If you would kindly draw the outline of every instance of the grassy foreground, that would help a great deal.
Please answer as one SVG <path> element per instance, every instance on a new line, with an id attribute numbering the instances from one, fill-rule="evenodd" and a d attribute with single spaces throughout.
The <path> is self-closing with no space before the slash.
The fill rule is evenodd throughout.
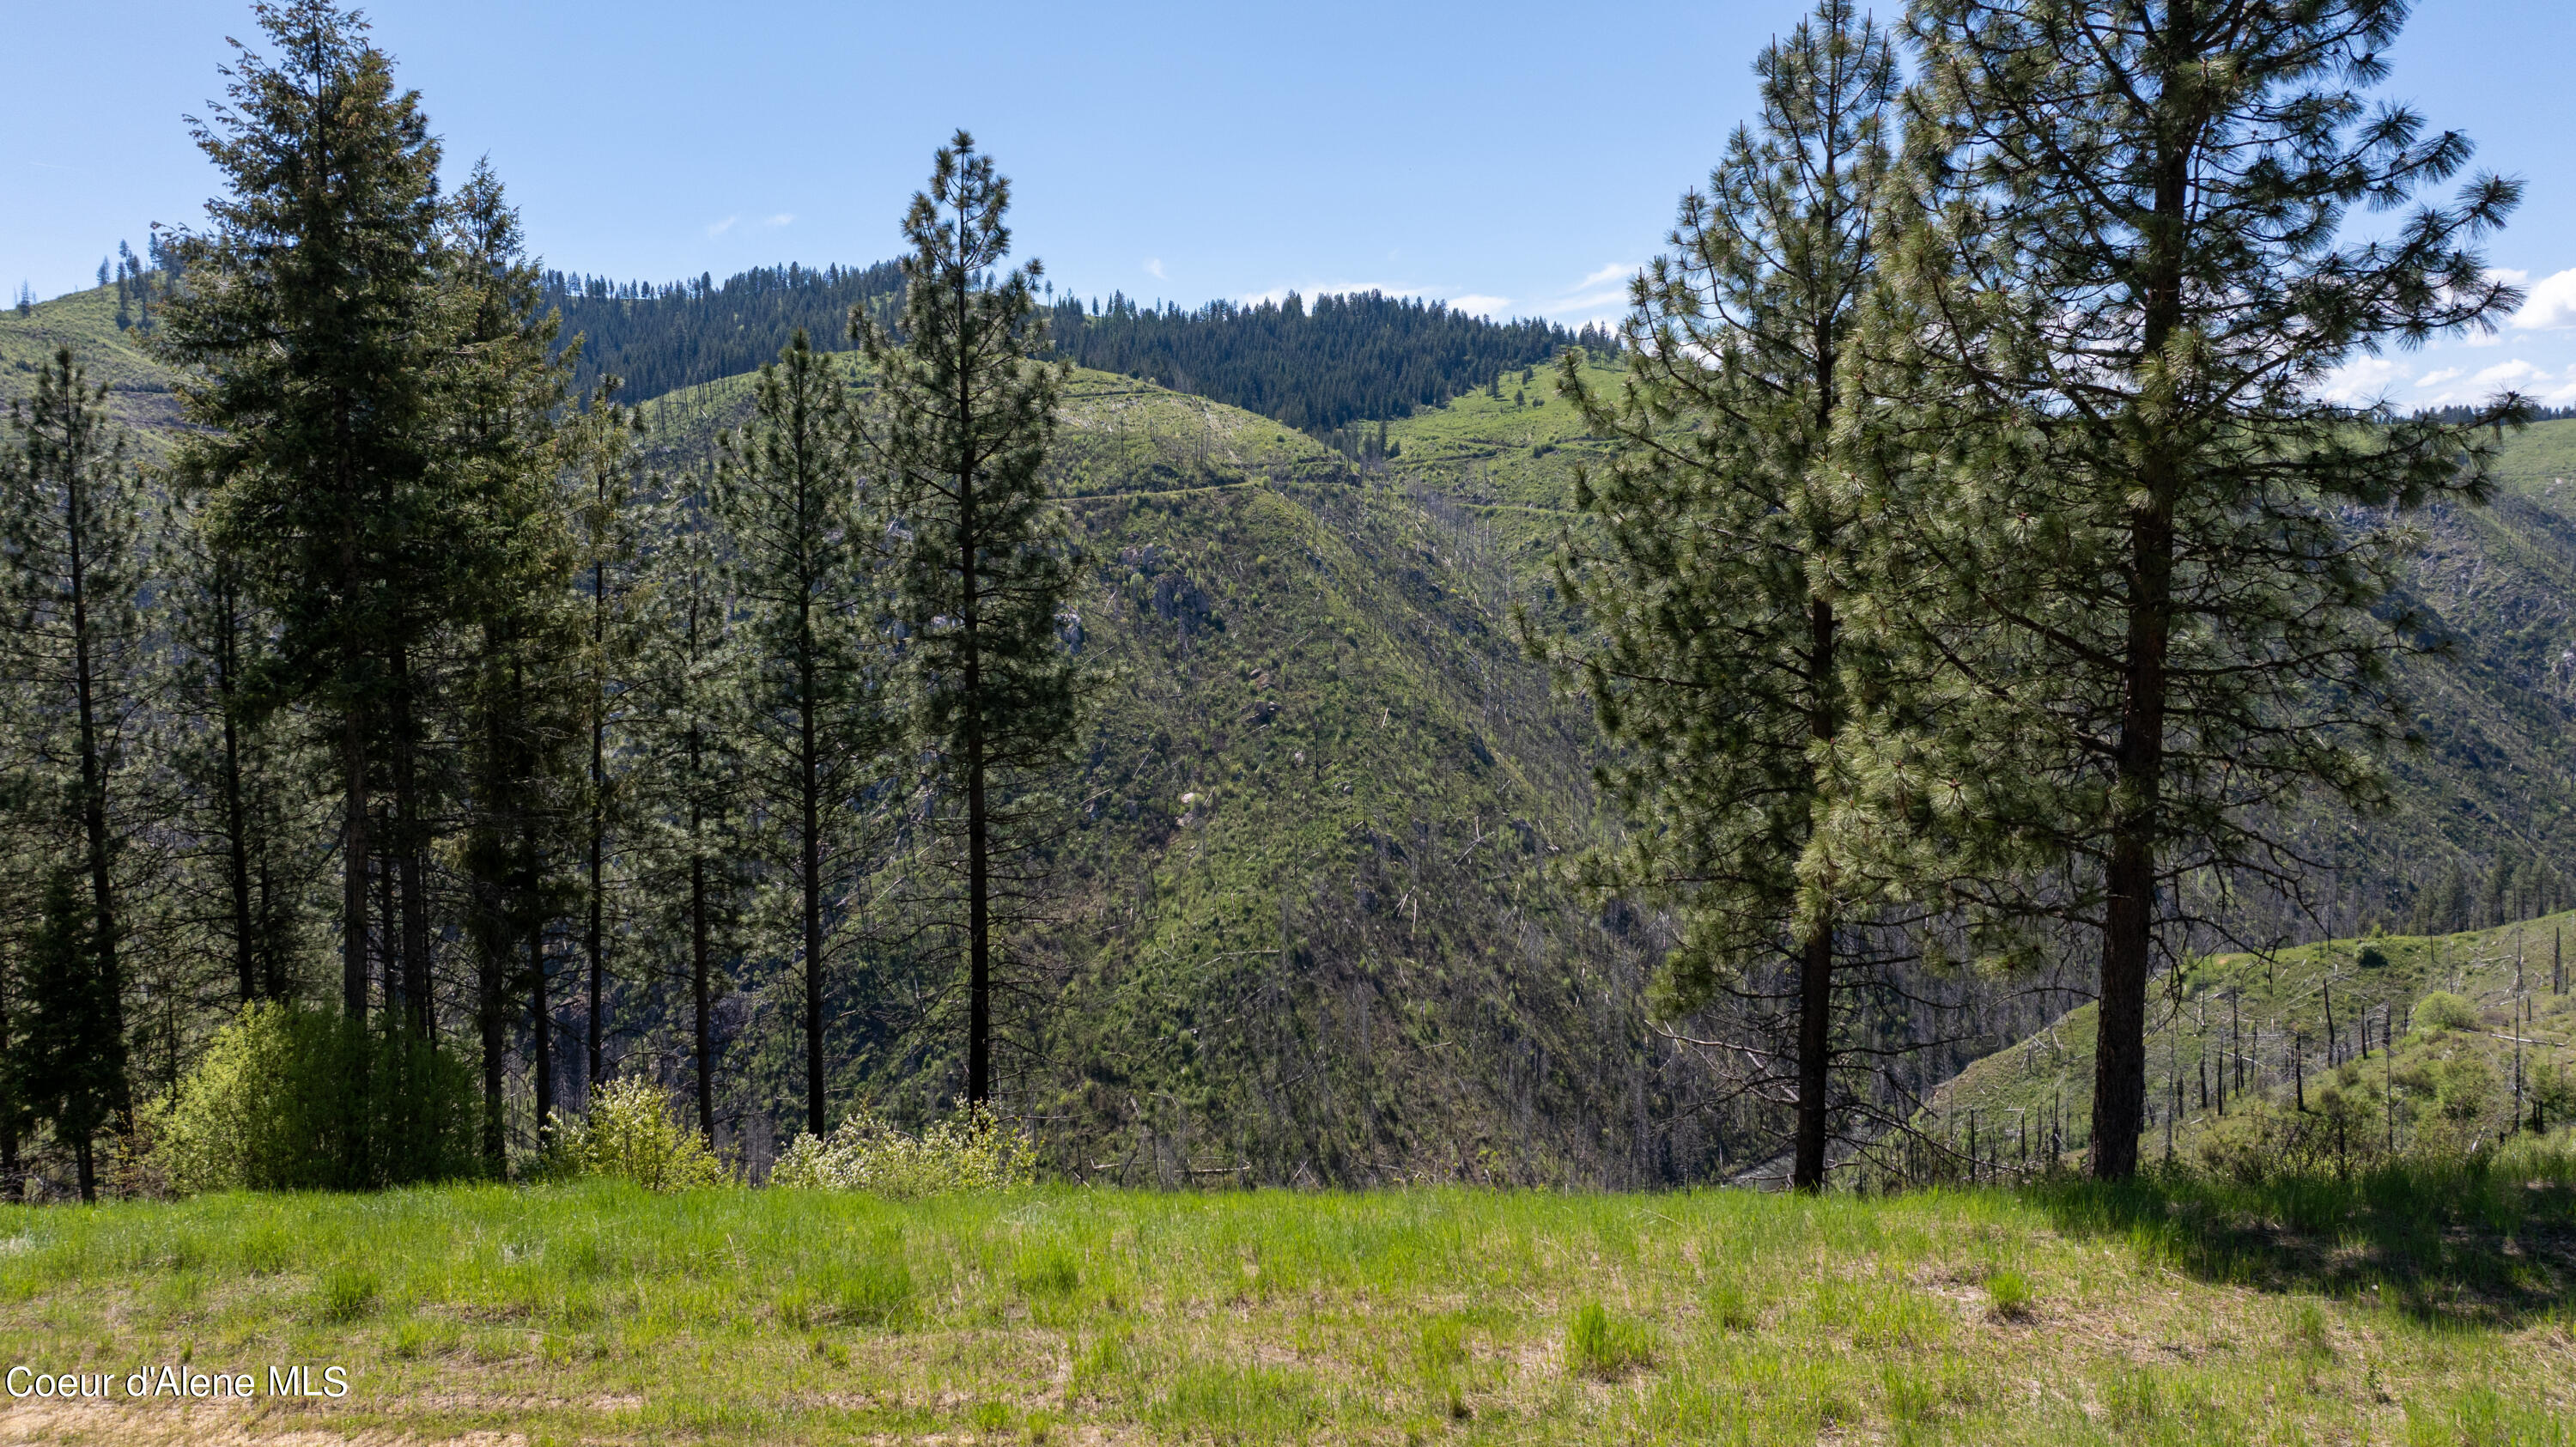
<path id="1" fill-rule="evenodd" d="M 1062 1188 L 904 1203 L 802 1192 L 719 1190 L 654 1197 L 625 1187 L 428 1189 L 367 1197 L 216 1197 L 172 1204 L 0 1209 L 0 1365 L 124 1376 L 142 1368 L 253 1373 L 250 1401 L 0 1398 L 0 1442 L 410 1441 L 1733 1442 L 2568 1443 L 2576 1410 L 2576 1309 L 2567 1294 L 2574 1209 L 2567 1188 L 2491 1177 L 2310 1185 L 2273 1197 L 2174 1184 L 2107 1193 L 2076 1186 L 1810 1201 L 1737 1192 L 1634 1196 L 1427 1190 L 1350 1194 L 1156 1194 Z M 269 1396 L 271 1367 L 346 1368 L 345 1399 Z"/>

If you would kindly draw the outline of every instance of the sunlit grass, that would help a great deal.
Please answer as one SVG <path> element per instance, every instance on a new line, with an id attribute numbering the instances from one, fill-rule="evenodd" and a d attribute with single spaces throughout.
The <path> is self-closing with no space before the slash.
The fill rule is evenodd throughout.
<path id="1" fill-rule="evenodd" d="M 183 1441 L 224 1410 L 257 1435 L 366 1423 L 434 1436 L 498 1426 L 565 1440 L 893 1440 L 1811 1442 L 1821 1435 L 1903 1442 L 2288 1441 L 2560 1442 L 2576 1395 L 2576 1315 L 2507 1304 L 2474 1316 L 2417 1310 L 2364 1281 L 2236 1283 L 2183 1239 L 2219 1206 L 2169 1194 L 1942 1192 L 1890 1199 L 1423 1191 L 1169 1195 L 1056 1188 L 898 1203 L 838 1194 L 720 1189 L 660 1196 L 599 1186 L 405 1191 L 370 1197 L 218 1197 L 178 1203 L 0 1211 L 0 1355 L 65 1371 L 169 1360 L 253 1372 L 293 1360 L 347 1365 L 355 1388 L 346 1402 L 110 1406 L 46 1422 L 63 1440 Z M 2514 1215 L 2515 1230 L 2560 1229 L 2563 1202 Z M 37 1409 L 0 1402 L 0 1424 Z"/>

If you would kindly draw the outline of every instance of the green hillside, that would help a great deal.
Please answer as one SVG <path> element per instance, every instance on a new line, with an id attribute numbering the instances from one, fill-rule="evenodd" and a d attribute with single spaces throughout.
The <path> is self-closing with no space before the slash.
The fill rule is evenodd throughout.
<path id="1" fill-rule="evenodd" d="M 2521 1129 L 2562 1123 L 2576 1106 L 2576 979 L 2576 912 L 2491 929 L 2439 937 L 2374 937 L 2320 942 L 2263 955 L 2227 954 L 2191 961 L 2151 1006 L 2149 1043 L 2150 1157 L 2167 1154 L 2242 1175 L 2301 1170 L 2352 1171 L 2397 1153 L 2458 1154 L 2499 1143 Z M 2085 1004 L 2014 1047 L 1973 1064 L 1937 1094 L 1923 1123 L 1957 1158 L 1920 1151 L 1906 1161 L 1918 1169 L 1954 1174 L 1972 1154 L 1983 1174 L 2043 1168 L 2053 1154 L 2083 1150 L 2094 1061 L 2094 1007 Z"/>
<path id="2" fill-rule="evenodd" d="M 158 452 L 158 438 L 179 424 L 179 413 L 168 370 L 147 354 L 141 333 L 116 327 L 116 288 L 101 287 L 68 294 L 38 304 L 23 318 L 15 308 L 0 308 L 0 398 L 15 398 L 32 390 L 35 372 L 61 347 L 70 346 L 92 384 L 108 386 L 110 414 L 138 431 L 144 448 Z"/>
<path id="3" fill-rule="evenodd" d="M 1030 968 L 1012 1018 L 1017 1097 L 1042 1118 L 1060 1167 L 1104 1179 L 1684 1181 L 1747 1164 L 1755 1115 L 1701 1112 L 1702 1066 L 1649 1028 L 1642 993 L 1660 944 L 1653 922 L 1584 906 L 1548 867 L 1605 830 L 1588 782 L 1594 731 L 1580 703 L 1554 698 L 1511 634 L 1512 603 L 1543 598 L 1546 554 L 1569 513 L 1571 469 L 1595 447 L 1545 369 L 1529 369 L 1387 425 L 1388 458 L 1355 428 L 1348 456 L 1268 419 L 1126 376 L 1076 373 L 1054 464 L 1089 563 L 1079 611 L 1084 650 L 1107 670 L 1079 778 L 1065 785 L 1086 810 L 1055 858 L 1053 924 L 1022 943 Z M 2444 869 L 2481 879 L 2508 850 L 2576 876 L 2558 820 L 2576 794 L 2566 763 L 2576 742 L 2576 422 L 2554 422 L 2510 439 L 2493 508 L 2435 510 L 2409 591 L 2449 646 L 2418 666 L 2428 750 L 2397 762 L 2401 808 L 2389 819 L 2320 814 L 2296 826 L 2342 874 L 2315 881 L 2346 935 L 2363 919 L 2396 924 Z M 0 377 L 25 374 L 51 345 L 74 343 L 128 420 L 162 433 L 175 422 L 166 374 L 114 322 L 106 288 L 0 315 Z M 941 1040 L 867 1040 L 846 1052 L 834 1094 L 917 1114 L 936 1107 L 952 1071 Z M 679 390 L 645 404 L 654 452 L 668 469 L 697 467 L 715 433 L 748 415 L 751 377 Z M 755 1010 L 730 1051 L 734 1103 L 762 1115 L 791 1098 L 779 1020 Z M 2306 939 L 2319 927 L 2287 914 L 2247 920 L 2249 933 Z M 621 1010 L 655 1019 L 651 993 L 637 980 Z M 2027 1013 L 1988 1028 L 1985 1042 L 2018 1038 Z M 767 965 L 753 959 L 739 982 L 757 999 Z"/>
<path id="4" fill-rule="evenodd" d="M 1698 1178 L 1715 1170 L 1720 1135 L 1687 1109 L 1685 1064 L 1646 1029 L 1640 1000 L 1649 954 L 1578 906 L 1546 867 L 1597 829 L 1588 777 L 1589 719 L 1549 692 L 1508 631 L 1515 575 L 1480 528 L 1268 419 L 1125 377 L 1076 373 L 1053 466 L 1087 559 L 1081 646 L 1105 672 L 1080 774 L 1064 791 L 1087 804 L 1055 863 L 1058 926 L 1027 944 L 1043 965 L 1045 1008 L 1020 1014 L 1020 1088 L 1065 1169 L 1090 1179 L 1641 1181 Z M 748 381 L 731 379 L 649 403 L 657 449 L 679 466 L 749 408 Z M 854 1064 L 846 1090 L 926 1111 L 947 1080 L 937 1049 L 889 1068 Z"/>

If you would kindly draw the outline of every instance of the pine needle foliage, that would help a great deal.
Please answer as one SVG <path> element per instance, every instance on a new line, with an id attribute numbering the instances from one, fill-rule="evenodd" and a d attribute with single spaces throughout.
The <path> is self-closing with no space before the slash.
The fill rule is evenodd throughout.
<path id="1" fill-rule="evenodd" d="M 916 194 L 904 220 L 906 297 L 901 340 L 854 310 L 852 322 L 880 382 L 869 425 L 870 460 L 884 487 L 916 732 L 931 762 L 933 827 L 956 846 L 948 866 L 965 886 L 960 925 L 967 953 L 967 1100 L 982 1103 L 992 1091 L 993 933 L 1026 899 L 1026 877 L 1012 866 L 1046 830 L 1045 800 L 1026 786 L 1067 748 L 1075 720 L 1074 670 L 1062 636 L 1076 572 L 1066 518 L 1049 494 L 1044 471 L 1064 382 L 1061 368 L 1043 361 L 1047 334 L 1034 290 L 1042 271 L 1036 261 L 996 274 L 1010 250 L 1009 184 L 963 130 L 936 153 L 930 189 Z"/>
<path id="2" fill-rule="evenodd" d="M 278 682 L 334 719 L 343 803 L 343 1008 L 354 1018 L 366 1007 L 370 811 L 394 656 L 420 615 L 412 570 L 437 564 L 440 538 L 419 516 L 431 467 L 438 351 L 434 274 L 443 211 L 436 192 L 440 150 L 414 92 L 397 91 L 388 57 L 367 41 L 364 20 L 323 0 L 297 0 L 256 8 L 275 59 L 239 47 L 225 104 L 196 126 L 196 140 L 230 188 L 208 204 L 208 229 L 178 238 L 187 284 L 164 305 L 160 341 L 184 370 L 180 398 L 197 431 L 187 443 L 185 470 L 215 492 L 208 517 L 221 545 L 245 560 L 255 589 L 279 619 Z"/>
<path id="3" fill-rule="evenodd" d="M 2384 797 L 2373 755 L 2411 731 L 2394 667 L 2408 620 L 2382 608 L 2406 543 L 2389 512 L 2441 496 L 2483 499 L 2490 427 L 2522 415 L 2509 397 L 2463 424 L 2331 401 L 2333 372 L 2354 358 L 2485 325 L 2518 301 L 2476 249 L 2516 203 L 2516 182 L 2477 175 L 2453 199 L 2370 224 L 2466 166 L 2470 143 L 2370 97 L 2407 10 L 2394 0 L 2317 0 L 2288 6 L 2201 0 L 1918 0 L 1908 25 L 1922 62 L 1906 129 L 1907 218 L 1870 348 L 1885 360 L 1886 446 L 1866 471 L 1882 521 L 1868 624 L 1911 656 L 1902 724 L 1851 739 L 1852 792 L 1833 831 L 1856 868 L 1896 861 L 1965 912 L 2003 923 L 2043 912 L 2099 933 L 2102 987 L 2091 1169 L 2108 1178 L 2134 1172 L 2145 1101 L 2143 1029 L 2148 982 L 2186 874 L 2284 880 L 2303 864 L 2265 824 L 2271 807 L 2322 794 L 2366 805 Z"/>
<path id="4" fill-rule="evenodd" d="M 1788 1041 L 1765 1041 L 1751 1053 L 1792 1067 L 1763 1070 L 1747 1089 L 1794 1088 L 1798 1103 L 1791 1179 L 1803 1190 L 1822 1186 L 1829 1133 L 1836 968 L 1852 966 L 1847 902 L 1830 869 L 1808 859 L 1835 737 L 1852 719 L 1848 675 L 1868 668 L 1839 616 L 1860 550 L 1859 500 L 1834 467 L 1836 419 L 1858 363 L 1850 345 L 1875 265 L 1875 215 L 1894 156 L 1889 110 L 1899 84 L 1890 38 L 1845 0 L 1830 0 L 1759 57 L 1760 120 L 1736 131 L 1706 190 L 1686 195 L 1668 253 L 1635 279 L 1624 339 L 1630 360 L 1616 398 L 1586 393 L 1579 352 L 1563 358 L 1559 385 L 1612 447 L 1606 462 L 1579 471 L 1574 495 L 1593 526 L 1565 535 L 1555 573 L 1587 631 L 1539 644 L 1590 697 L 1606 734 L 1626 747 L 1598 773 L 1638 826 L 1627 841 L 1587 859 L 1587 882 L 1606 893 L 1633 889 L 1680 906 L 1685 934 L 1661 975 L 1662 1010 L 1688 1016 L 1724 996 L 1758 1007 L 1748 1029 L 1789 1021 Z M 1756 972 L 1785 958 L 1795 962 L 1795 984 L 1770 990 Z"/>
<path id="5" fill-rule="evenodd" d="M 124 432 L 106 417 L 105 398 L 66 349 L 57 352 L 24 405 L 12 404 L 0 459 L 0 660 L 6 663 L 15 788 L 46 883 L 42 921 L 29 948 L 28 1071 L 16 1094 L 76 1147 L 84 1199 L 96 1191 L 90 1138 L 109 1114 L 129 1118 L 123 949 L 132 924 L 124 904 L 129 844 L 141 829 L 135 777 L 149 705 L 144 618 L 138 600 L 149 567 L 140 486 Z M 81 895 L 76 918 L 63 915 L 57 895 L 77 878 Z"/>
<path id="6" fill-rule="evenodd" d="M 826 983 L 833 953 L 852 939 L 860 875 L 866 872 L 867 812 L 848 806 L 875 786 L 887 741 L 887 608 L 871 557 L 849 389 L 837 364 L 798 331 L 778 361 L 763 368 L 749 425 L 720 440 L 714 500 L 732 567 L 730 590 L 739 607 L 747 776 L 770 821 L 762 843 L 785 868 L 784 904 L 794 912 L 809 1131 L 827 1127 L 824 1042 Z"/>

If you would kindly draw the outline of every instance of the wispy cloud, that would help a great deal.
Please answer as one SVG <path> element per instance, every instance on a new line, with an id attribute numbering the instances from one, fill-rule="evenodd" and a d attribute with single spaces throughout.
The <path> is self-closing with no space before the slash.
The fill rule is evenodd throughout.
<path id="1" fill-rule="evenodd" d="M 765 218 L 763 224 L 768 227 L 777 228 L 792 224 L 796 218 L 794 213 L 781 212 Z"/>
<path id="2" fill-rule="evenodd" d="M 2415 380 L 2415 385 L 2419 387 L 2431 387 L 2457 378 L 2465 374 L 2464 368 L 2450 367 L 2429 372 Z"/>
<path id="3" fill-rule="evenodd" d="M 709 224 L 705 229 L 707 235 L 711 237 L 723 235 L 734 227 L 741 218 L 737 215 L 730 215 L 720 221 Z"/>
<path id="4" fill-rule="evenodd" d="M 1447 305 L 1454 311 L 1490 317 L 1507 309 L 1510 305 L 1510 300 L 1504 297 L 1471 293 L 1446 298 Z"/>
<path id="5" fill-rule="evenodd" d="M 1146 272 L 1157 280 L 1167 280 L 1163 261 L 1159 258 L 1149 257 L 1144 260 L 1143 267 Z"/>
<path id="6" fill-rule="evenodd" d="M 1575 285 L 1578 290 L 1597 287 L 1607 282 L 1616 281 L 1623 282 L 1638 269 L 1626 263 L 1614 263 L 1603 267 L 1589 274 Z"/>

